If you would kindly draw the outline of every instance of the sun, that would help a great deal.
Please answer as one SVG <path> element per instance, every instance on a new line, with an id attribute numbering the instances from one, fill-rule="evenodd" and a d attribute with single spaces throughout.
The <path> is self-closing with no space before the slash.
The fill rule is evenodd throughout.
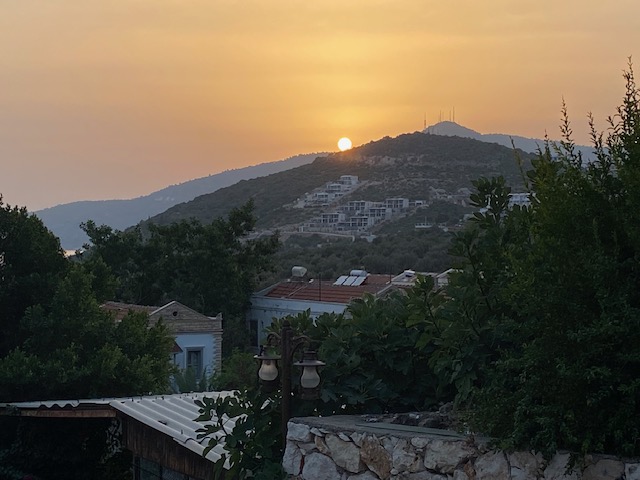
<path id="1" fill-rule="evenodd" d="M 350 139 L 346 137 L 341 137 L 343 138 L 340 138 L 337 144 L 340 151 L 344 151 L 348 150 L 352 148 L 352 143 Z"/>

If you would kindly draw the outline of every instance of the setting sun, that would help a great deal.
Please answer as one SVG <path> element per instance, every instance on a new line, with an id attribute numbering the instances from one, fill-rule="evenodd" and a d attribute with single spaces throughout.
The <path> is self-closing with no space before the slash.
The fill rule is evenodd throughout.
<path id="1" fill-rule="evenodd" d="M 350 139 L 346 137 L 344 137 L 339 139 L 338 144 L 340 151 L 344 151 L 348 150 L 352 148 L 352 143 Z"/>

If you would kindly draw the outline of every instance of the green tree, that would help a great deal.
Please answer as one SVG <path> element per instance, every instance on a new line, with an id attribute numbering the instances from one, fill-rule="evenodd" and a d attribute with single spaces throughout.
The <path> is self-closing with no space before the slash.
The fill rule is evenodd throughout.
<path id="1" fill-rule="evenodd" d="M 464 261 L 446 292 L 450 300 L 439 312 L 458 334 L 454 339 L 445 331 L 437 354 L 471 364 L 470 388 L 458 386 L 458 399 L 472 409 L 474 424 L 479 430 L 500 438 L 505 446 L 534 448 L 549 454 L 558 449 L 640 455 L 640 382 L 637 374 L 640 369 L 640 262 L 640 221 L 637 207 L 640 196 L 640 116 L 639 97 L 631 68 L 625 75 L 627 90 L 624 102 L 611 122 L 606 138 L 591 128 L 598 159 L 586 163 L 575 150 L 565 108 L 562 129 L 565 138 L 554 156 L 550 145 L 538 155 L 528 176 L 532 197 L 531 208 L 508 210 L 502 208 L 508 190 L 495 181 L 479 181 L 475 204 L 489 208 L 487 213 L 478 215 L 471 229 L 456 237 L 453 249 Z"/>
<path id="2" fill-rule="evenodd" d="M 238 390 L 255 387 L 257 383 L 257 364 L 253 354 L 248 352 L 243 352 L 239 350 L 235 350 L 231 355 L 223 359 L 221 370 L 215 374 L 212 380 L 213 389 L 218 391 L 229 390 Z"/>
<path id="3" fill-rule="evenodd" d="M 144 315 L 129 315 L 117 325 L 108 313 L 102 310 L 92 294 L 90 280 L 79 268 L 73 268 L 67 276 L 61 280 L 51 303 L 46 307 L 39 305 L 28 308 L 20 324 L 25 340 L 0 359 L 0 383 L 4 387 L 0 392 L 0 401 L 15 401 L 133 395 L 166 390 L 171 369 L 169 358 L 172 341 L 164 326 L 159 325 L 149 328 Z"/>
<path id="4" fill-rule="evenodd" d="M 278 392 L 267 394 L 254 387 L 235 392 L 234 395 L 215 398 L 206 398 L 196 401 L 200 408 L 200 415 L 196 421 L 206 422 L 199 431 L 199 438 L 209 438 L 204 455 L 221 443 L 223 452 L 220 459 L 215 463 L 212 470 L 213 476 L 216 480 L 229 478 L 240 479 L 252 478 L 258 480 L 267 480 L 286 479 L 286 474 L 282 466 L 283 447 L 280 432 L 280 396 Z M 234 419 L 234 424 L 230 425 L 229 418 Z"/>
<path id="5" fill-rule="evenodd" d="M 401 294 L 394 294 L 384 298 L 375 298 L 369 295 L 350 304 L 345 314 L 324 314 L 312 321 L 309 311 L 287 318 L 295 332 L 308 336 L 310 342 L 307 347 L 318 352 L 318 356 L 327 364 L 322 369 L 321 402 L 298 403 L 299 410 L 295 415 L 318 413 L 324 415 L 338 414 L 383 413 L 425 410 L 449 399 L 446 394 L 440 395 L 436 392 L 436 378 L 428 364 L 428 349 L 417 349 L 416 346 L 423 333 L 423 327 L 412 321 L 409 315 L 408 297 Z M 268 330 L 279 334 L 283 319 L 277 319 Z"/>
<path id="6" fill-rule="evenodd" d="M 29 214 L 25 208 L 12 207 L 3 203 L 0 195 L 0 313 L 0 358 L 7 354 L 15 345 L 24 339 L 19 323 L 28 307 L 49 302 L 54 294 L 58 283 L 68 270 L 69 266 L 59 241 L 42 223 L 37 217 Z"/>
<path id="7" fill-rule="evenodd" d="M 150 327 L 145 317 L 130 315 L 117 324 L 101 307 L 94 289 L 98 286 L 99 295 L 104 295 L 109 289 L 110 278 L 104 267 L 95 269 L 99 276 L 89 272 L 85 266 L 68 261 L 64 256 L 58 241 L 36 217 L 21 209 L 0 205 L 0 301 L 4 310 L 1 318 L 3 338 L 0 356 L 0 402 L 122 396 L 166 391 L 171 370 L 170 353 L 173 342 L 163 325 Z M 100 478 L 106 465 L 100 460 L 104 452 L 107 423 L 78 420 L 74 422 L 3 417 L 0 421 L 0 456 L 2 463 L 0 478 L 20 478 L 26 471 L 49 479 L 64 478 Z"/>
<path id="8" fill-rule="evenodd" d="M 232 211 L 227 219 L 219 218 L 206 225 L 194 220 L 183 221 L 165 226 L 149 225 L 147 233 L 138 228 L 119 233 L 106 226 L 97 227 L 93 222 L 88 222 L 83 226 L 92 243 L 87 261 L 90 265 L 100 261 L 109 266 L 117 280 L 116 297 L 121 301 L 149 305 L 158 305 L 173 300 L 179 301 L 207 315 L 214 315 L 222 311 L 225 322 L 225 351 L 231 352 L 235 346 L 245 346 L 247 335 L 244 318 L 250 295 L 254 290 L 260 275 L 270 268 L 272 255 L 277 250 L 279 243 L 277 235 L 254 239 L 247 239 L 255 224 L 253 213 L 253 203 L 249 203 Z"/>

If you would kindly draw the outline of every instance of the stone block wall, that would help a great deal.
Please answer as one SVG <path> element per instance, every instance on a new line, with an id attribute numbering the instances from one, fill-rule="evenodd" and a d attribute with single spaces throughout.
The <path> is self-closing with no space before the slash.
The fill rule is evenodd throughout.
<path id="1" fill-rule="evenodd" d="M 282 464 L 292 479 L 307 480 L 539 480 L 640 480 L 640 460 L 624 460 L 606 456 L 587 456 L 581 464 L 569 471 L 570 454 L 558 453 L 548 462 L 541 455 L 530 452 L 509 453 L 491 450 L 486 440 L 442 430 L 399 427 L 391 425 L 361 423 L 359 417 L 338 416 L 323 418 L 296 418 L 289 422 L 286 448 Z"/>

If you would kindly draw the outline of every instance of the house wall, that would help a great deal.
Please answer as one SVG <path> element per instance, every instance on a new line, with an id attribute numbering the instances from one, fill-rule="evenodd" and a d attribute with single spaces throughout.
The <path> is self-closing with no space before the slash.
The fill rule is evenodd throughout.
<path id="1" fill-rule="evenodd" d="M 181 479 L 186 475 L 193 480 L 213 480 L 212 463 L 200 455 L 185 448 L 178 442 L 169 436 L 151 428 L 130 417 L 122 416 L 123 428 L 123 445 L 135 455 L 182 474 Z"/>
<path id="2" fill-rule="evenodd" d="M 278 298 L 258 297 L 255 296 L 251 298 L 251 307 L 248 312 L 247 318 L 250 323 L 255 322 L 257 326 L 257 345 L 260 345 L 266 338 L 264 331 L 267 327 L 271 325 L 273 318 L 282 318 L 289 315 L 296 315 L 310 309 L 312 318 L 314 318 L 324 313 L 341 313 L 347 308 L 346 304 L 323 302 L 317 302 L 305 300 L 294 300 Z"/>
<path id="3" fill-rule="evenodd" d="M 184 351 L 181 353 L 174 354 L 174 362 L 179 368 L 184 369 L 187 367 L 186 362 L 186 356 L 187 350 L 201 348 L 203 353 L 203 366 L 206 370 L 207 374 L 211 374 L 220 367 L 217 359 L 221 356 L 220 347 L 213 334 L 209 333 L 180 333 L 175 336 L 175 340 L 178 345 Z"/>

